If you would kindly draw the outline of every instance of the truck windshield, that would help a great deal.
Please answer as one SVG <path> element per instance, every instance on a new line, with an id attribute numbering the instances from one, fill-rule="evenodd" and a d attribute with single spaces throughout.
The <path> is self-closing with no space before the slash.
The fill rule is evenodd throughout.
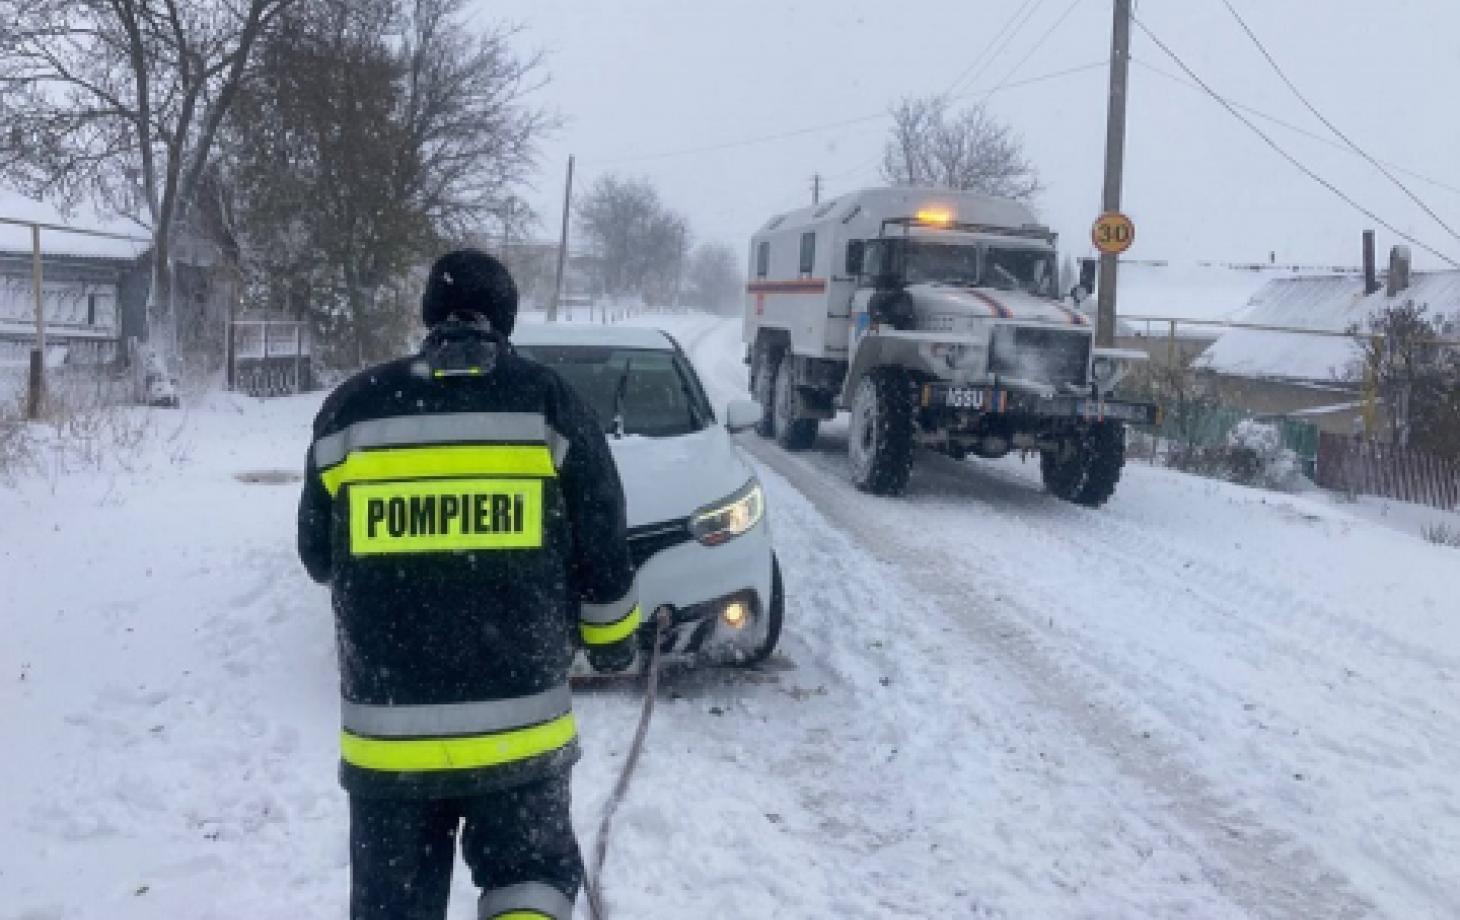
<path id="1" fill-rule="evenodd" d="M 978 278 L 978 250 L 975 246 L 946 244 L 915 241 L 906 245 L 905 277 L 908 284 L 922 283 L 975 284 Z"/>
<path id="2" fill-rule="evenodd" d="M 1006 248 L 990 247 L 986 250 L 985 261 L 981 281 L 982 285 L 1006 290 L 1017 290 L 1040 296 L 1054 296 L 1056 272 L 1053 253 L 1033 248 Z"/>

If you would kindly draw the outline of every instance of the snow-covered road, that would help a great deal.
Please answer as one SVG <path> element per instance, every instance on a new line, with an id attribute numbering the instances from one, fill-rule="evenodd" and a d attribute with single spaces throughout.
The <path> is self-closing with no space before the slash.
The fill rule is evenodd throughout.
<path id="1" fill-rule="evenodd" d="M 1322 498 L 1276 496 L 1134 465 L 1110 506 L 1096 513 L 1057 502 L 1039 489 L 1036 464 L 921 458 L 906 498 L 867 497 L 845 484 L 845 427 L 828 424 L 814 450 L 793 457 L 746 435 L 762 471 L 789 590 L 786 638 L 776 667 L 762 674 L 671 673 L 640 770 L 618 821 L 605 890 L 611 918 L 1274 917 L 1453 918 L 1460 907 L 1460 556 L 1358 518 Z M 344 802 L 333 781 L 336 717 L 329 602 L 292 560 L 293 485 L 246 484 L 235 473 L 298 466 L 316 397 L 258 402 L 219 395 L 164 430 L 124 468 L 76 469 L 1 491 L 0 728 L 8 742 L 0 811 L 0 916 L 33 920 L 90 917 L 282 918 L 345 915 Z M 574 779 L 579 827 L 592 829 L 637 717 L 637 700 L 628 691 L 586 694 L 578 703 L 586 756 Z M 698 316 L 655 318 L 683 341 L 719 403 L 744 390 L 737 323 Z M 471 916 L 471 890 L 459 872 L 452 916 Z"/>

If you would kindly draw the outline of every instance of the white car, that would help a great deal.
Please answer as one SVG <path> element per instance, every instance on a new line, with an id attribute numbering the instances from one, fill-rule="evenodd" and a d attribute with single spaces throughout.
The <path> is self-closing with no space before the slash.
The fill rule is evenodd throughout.
<path id="1" fill-rule="evenodd" d="M 667 333 L 644 327 L 545 324 L 520 326 L 512 338 L 520 354 L 554 369 L 583 397 L 604 424 L 626 494 L 630 547 L 638 572 L 638 593 L 645 618 L 640 648 L 651 645 L 656 613 L 666 609 L 671 619 L 660 648 L 665 653 L 718 663 L 755 664 L 768 658 L 779 639 L 784 611 L 784 591 L 772 544 L 762 486 L 729 435 L 757 424 L 762 411 L 756 403 L 741 399 L 728 405 L 724 424 L 719 423 L 688 358 Z"/>

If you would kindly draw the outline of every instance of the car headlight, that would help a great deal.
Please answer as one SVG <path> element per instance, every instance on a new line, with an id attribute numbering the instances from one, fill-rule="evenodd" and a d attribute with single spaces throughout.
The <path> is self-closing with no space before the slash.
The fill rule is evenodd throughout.
<path id="1" fill-rule="evenodd" d="M 709 505 L 695 512 L 689 519 L 690 532 L 699 543 L 709 546 L 719 545 L 745 533 L 755 527 L 763 519 L 765 508 L 763 489 L 754 478 L 743 487 L 721 501 Z"/>

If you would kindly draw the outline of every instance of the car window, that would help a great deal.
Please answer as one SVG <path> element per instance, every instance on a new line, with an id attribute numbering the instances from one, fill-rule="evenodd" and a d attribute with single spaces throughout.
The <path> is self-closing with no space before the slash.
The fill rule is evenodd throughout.
<path id="1" fill-rule="evenodd" d="M 614 432 L 621 407 L 624 434 L 667 438 L 702 430 L 713 418 L 690 366 L 677 353 L 658 350 L 576 345 L 572 346 L 518 346 L 518 352 L 557 371 L 590 407 L 606 432 Z"/>

